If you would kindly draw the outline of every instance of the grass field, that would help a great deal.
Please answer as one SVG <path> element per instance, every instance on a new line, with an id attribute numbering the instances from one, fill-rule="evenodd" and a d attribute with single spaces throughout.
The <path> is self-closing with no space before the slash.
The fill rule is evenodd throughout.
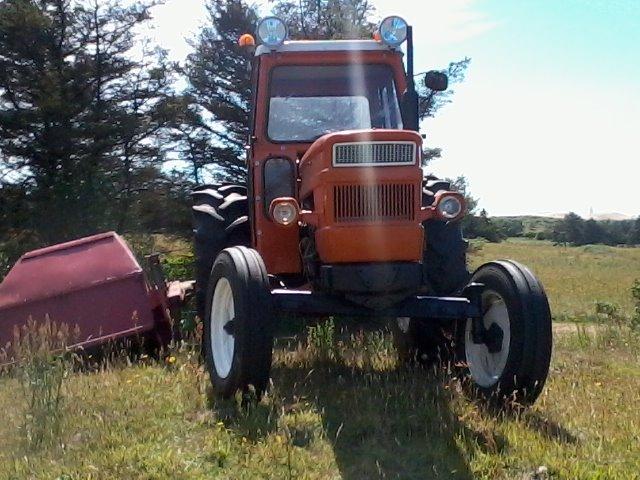
<path id="1" fill-rule="evenodd" d="M 204 372 L 193 352 L 185 348 L 163 363 L 145 359 L 132 365 L 121 357 L 99 371 L 67 371 L 62 387 L 62 402 L 55 408 L 60 422 L 50 426 L 26 407 L 25 397 L 33 390 L 16 375 L 0 377 L 0 409 L 4 413 L 0 428 L 0 479 L 200 479 L 211 478 L 234 479 L 429 479 L 433 478 L 542 479 L 640 479 L 640 338 L 625 328 L 601 327 L 595 329 L 581 324 L 562 328 L 563 333 L 556 336 L 551 375 L 544 393 L 532 410 L 519 414 L 495 415 L 470 400 L 446 371 L 399 368 L 389 336 L 375 332 L 356 332 L 331 339 L 331 330 L 319 326 L 316 334 L 280 339 L 276 348 L 271 393 L 261 403 L 245 411 L 235 403 L 214 400 Z M 595 300 L 613 301 L 629 311 L 633 305 L 629 291 L 633 278 L 640 277 L 640 250 L 559 248 L 541 243 L 510 242 L 485 246 L 473 256 L 474 265 L 491 258 L 510 257 L 527 263 L 542 277 L 556 310 L 567 316 L 592 313 Z M 56 431 L 36 447 L 28 433 Z M 600 297 L 599 286 L 607 291 Z"/>
<path id="2" fill-rule="evenodd" d="M 549 242 L 515 239 L 497 244 L 483 243 L 479 251 L 472 256 L 471 262 L 474 268 L 485 262 L 501 258 L 509 258 L 528 265 L 542 281 L 549 297 L 554 317 L 560 320 L 588 319 L 593 313 L 595 302 L 602 301 L 616 303 L 628 316 L 633 311 L 633 303 L 630 291 L 635 279 L 640 278 L 640 248 L 620 248 L 601 245 L 591 245 L 580 247 L 570 247 L 554 246 Z"/>

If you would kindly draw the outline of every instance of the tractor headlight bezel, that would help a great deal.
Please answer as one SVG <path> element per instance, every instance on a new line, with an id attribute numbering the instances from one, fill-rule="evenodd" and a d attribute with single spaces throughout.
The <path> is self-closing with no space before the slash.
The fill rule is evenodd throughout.
<path id="1" fill-rule="evenodd" d="M 447 221 L 453 221 L 459 219 L 465 214 L 466 204 L 464 197 L 460 194 L 456 192 L 442 192 L 436 196 L 436 205 L 437 213 L 440 218 Z"/>
<path id="2" fill-rule="evenodd" d="M 408 23 L 403 18 L 396 15 L 385 17 L 380 24 L 378 31 L 381 41 L 388 46 L 394 48 L 398 47 L 407 40 L 408 32 Z"/>
<path id="3" fill-rule="evenodd" d="M 276 223 L 283 226 L 288 226 L 297 224 L 300 214 L 299 206 L 296 200 L 290 197 L 280 197 L 282 198 L 277 198 L 272 201 L 269 210 L 271 219 Z"/>
<path id="4" fill-rule="evenodd" d="M 281 18 L 273 16 L 266 17 L 260 21 L 257 27 L 256 33 L 262 44 L 270 48 L 274 49 L 282 45 L 288 36 L 288 30 L 286 24 Z"/>

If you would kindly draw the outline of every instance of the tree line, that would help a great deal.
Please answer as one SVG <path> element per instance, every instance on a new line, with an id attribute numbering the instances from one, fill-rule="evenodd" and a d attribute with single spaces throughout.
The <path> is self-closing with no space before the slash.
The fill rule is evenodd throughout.
<path id="1" fill-rule="evenodd" d="M 605 220 L 585 219 L 572 212 L 560 219 L 521 217 L 488 217 L 485 210 L 478 215 L 471 214 L 469 219 L 463 221 L 466 238 L 483 238 L 492 242 L 498 242 L 511 237 L 520 237 L 551 241 L 556 244 L 577 246 L 593 244 L 640 246 L 640 216 L 633 220 Z"/>
<path id="2" fill-rule="evenodd" d="M 537 238 L 552 240 L 557 243 L 577 245 L 597 244 L 616 245 L 640 245 L 640 217 L 634 220 L 610 221 L 612 220 L 598 221 L 591 219 L 584 219 L 574 213 L 569 213 L 552 227 L 540 233 Z"/>
<path id="3" fill-rule="evenodd" d="M 255 8 L 241 0 L 207 0 L 207 23 L 191 42 L 192 52 L 180 62 L 170 60 L 167 53 L 140 34 L 152 19 L 152 10 L 160 1 L 88 0 L 0 0 L 0 243 L 3 251 L 20 251 L 110 229 L 125 232 L 187 232 L 191 229 L 189 193 L 195 184 L 242 180 L 245 173 L 243 148 L 247 140 L 251 93 L 249 58 L 237 41 L 241 34 L 255 31 L 259 17 Z M 371 38 L 376 28 L 375 11 L 369 0 L 275 0 L 270 3 L 274 13 L 286 20 L 292 38 Z M 451 100 L 452 90 L 432 93 L 421 86 L 420 118 L 430 117 Z M 470 59 L 450 63 L 448 71 L 454 84 L 462 80 Z M 441 155 L 436 147 L 424 151 L 427 160 Z"/>

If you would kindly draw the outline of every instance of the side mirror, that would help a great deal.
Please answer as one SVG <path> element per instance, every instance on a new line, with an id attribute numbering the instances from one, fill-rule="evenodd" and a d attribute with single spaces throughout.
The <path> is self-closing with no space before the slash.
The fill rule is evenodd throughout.
<path id="1" fill-rule="evenodd" d="M 448 90 L 448 77 L 445 73 L 438 71 L 433 70 L 426 73 L 424 79 L 424 83 L 427 88 L 431 90 L 440 92 Z"/>

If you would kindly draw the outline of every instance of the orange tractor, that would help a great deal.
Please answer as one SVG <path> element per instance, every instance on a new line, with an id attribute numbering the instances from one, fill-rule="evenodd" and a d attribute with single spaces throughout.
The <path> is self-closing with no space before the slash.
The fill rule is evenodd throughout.
<path id="1" fill-rule="evenodd" d="M 204 324 L 203 347 L 214 390 L 224 398 L 253 387 L 260 395 L 269 385 L 274 327 L 278 314 L 390 318 L 400 360 L 425 362 L 448 355 L 465 370 L 474 391 L 491 402 L 530 404 L 540 395 L 548 373 L 552 345 L 550 309 L 543 287 L 529 269 L 511 260 L 487 263 L 471 274 L 466 267 L 466 247 L 459 221 L 465 214 L 464 196 L 452 191 L 448 182 L 422 174 L 422 137 L 419 133 L 418 97 L 414 83 L 412 29 L 401 17 L 385 18 L 374 40 L 318 41 L 287 41 L 287 28 L 279 18 L 269 17 L 260 22 L 257 33 L 260 42 L 252 59 L 253 99 L 247 157 L 247 185 L 204 185 L 193 192 L 197 268 L 196 291 L 199 312 Z M 423 77 L 427 87 L 435 91 L 447 90 L 447 75 L 432 70 Z M 254 47 L 254 36 L 243 34 L 241 44 Z M 407 41 L 406 71 L 401 45 Z"/>

